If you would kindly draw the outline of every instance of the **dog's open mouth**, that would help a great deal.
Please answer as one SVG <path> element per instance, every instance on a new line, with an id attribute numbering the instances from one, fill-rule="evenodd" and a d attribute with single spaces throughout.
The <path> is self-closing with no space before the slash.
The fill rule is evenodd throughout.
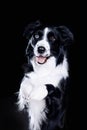
<path id="1" fill-rule="evenodd" d="M 40 64 L 42 64 L 46 63 L 46 62 L 49 57 L 38 56 L 37 58 L 36 56 L 36 62 Z"/>

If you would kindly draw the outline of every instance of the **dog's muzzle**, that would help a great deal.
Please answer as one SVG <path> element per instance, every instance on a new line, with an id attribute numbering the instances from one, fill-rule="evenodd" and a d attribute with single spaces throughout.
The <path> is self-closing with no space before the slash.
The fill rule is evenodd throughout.
<path id="1" fill-rule="evenodd" d="M 40 46 L 37 48 L 38 56 L 36 56 L 36 62 L 40 64 L 44 64 L 47 60 L 49 58 L 45 55 L 44 55 L 46 50 L 44 46 Z"/>
<path id="2" fill-rule="evenodd" d="M 41 40 L 43 41 L 39 41 L 36 45 L 34 49 L 34 53 L 36 58 L 36 62 L 40 64 L 42 64 L 46 63 L 46 62 L 48 59 L 50 55 L 50 47 L 47 41 Z"/>

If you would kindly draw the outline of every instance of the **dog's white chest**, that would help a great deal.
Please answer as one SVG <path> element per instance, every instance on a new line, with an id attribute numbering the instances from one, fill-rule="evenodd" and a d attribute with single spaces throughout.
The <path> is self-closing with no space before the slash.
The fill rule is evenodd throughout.
<path id="1" fill-rule="evenodd" d="M 40 86 L 47 84 L 51 84 L 55 86 L 56 87 L 58 87 L 58 85 L 60 81 L 63 77 L 65 80 L 68 76 L 68 65 L 67 60 L 65 57 L 62 63 L 57 66 L 56 65 L 55 58 L 54 57 L 50 58 L 46 64 L 41 66 L 36 66 L 35 63 L 32 62 L 33 66 L 35 71 L 27 75 L 30 77 L 30 78 L 33 84 L 34 82 L 36 86 L 42 85 Z"/>
<path id="2" fill-rule="evenodd" d="M 30 77 L 28 78 L 25 77 L 22 83 L 21 84 L 19 95 L 19 104 L 21 109 L 24 108 L 24 103 L 25 105 L 27 101 L 29 105 L 28 111 L 30 118 L 29 117 L 30 121 L 30 125 L 29 126 L 31 130 L 40 130 L 40 126 L 43 120 L 46 120 L 46 106 L 44 98 L 47 96 L 48 92 L 46 88 L 46 84 L 51 84 L 55 87 L 60 87 L 59 84 L 62 78 L 66 79 L 68 75 L 68 66 L 66 58 L 64 58 L 63 62 L 57 66 L 56 65 L 55 58 L 53 57 L 49 59 L 47 63 L 41 66 L 35 65 L 35 62 L 32 61 L 33 67 L 34 67 L 34 71 L 30 73 L 27 74 L 27 77 Z"/>

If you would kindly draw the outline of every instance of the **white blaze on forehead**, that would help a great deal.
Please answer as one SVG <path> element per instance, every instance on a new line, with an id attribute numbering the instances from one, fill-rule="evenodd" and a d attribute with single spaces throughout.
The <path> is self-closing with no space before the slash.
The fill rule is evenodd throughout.
<path id="1" fill-rule="evenodd" d="M 47 35 L 50 30 L 47 26 L 44 30 L 44 32 L 43 39 L 46 40 L 47 40 Z"/>

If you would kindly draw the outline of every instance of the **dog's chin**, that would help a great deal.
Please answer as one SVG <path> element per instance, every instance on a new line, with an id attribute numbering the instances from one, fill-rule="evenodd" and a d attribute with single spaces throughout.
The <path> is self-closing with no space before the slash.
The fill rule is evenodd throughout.
<path id="1" fill-rule="evenodd" d="M 36 58 L 35 58 L 37 63 L 39 64 L 43 64 L 42 65 L 46 63 L 50 56 L 48 57 L 40 56 L 36 56 Z"/>

